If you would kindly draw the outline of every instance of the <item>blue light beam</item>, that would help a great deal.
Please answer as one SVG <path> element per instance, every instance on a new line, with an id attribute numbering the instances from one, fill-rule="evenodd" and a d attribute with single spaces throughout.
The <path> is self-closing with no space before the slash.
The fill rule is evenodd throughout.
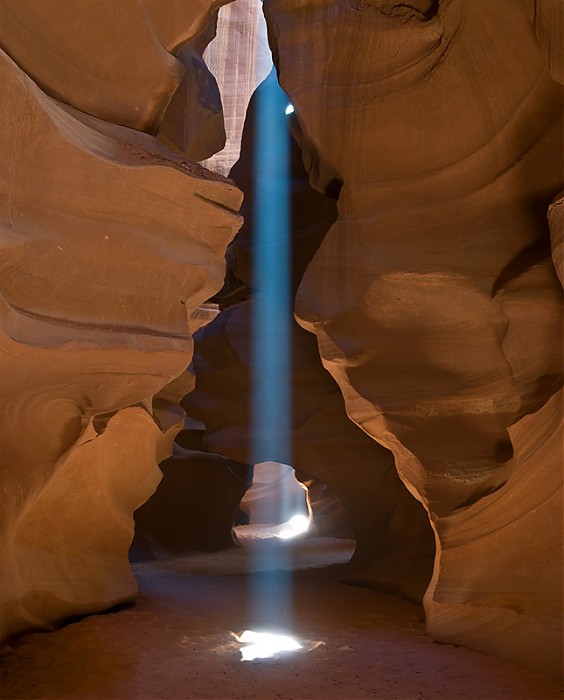
<path id="1" fill-rule="evenodd" d="M 254 148 L 253 259 L 253 280 L 254 290 L 252 346 L 252 453 L 255 463 L 270 460 L 292 465 L 291 440 L 291 326 L 293 318 L 293 301 L 291 291 L 291 274 L 289 136 L 285 109 L 289 101 L 278 85 L 274 70 L 256 93 L 255 143 Z"/>
<path id="2" fill-rule="evenodd" d="M 254 464 L 270 460 L 292 465 L 291 326 L 293 319 L 293 301 L 291 289 L 291 216 L 289 136 L 286 111 L 288 99 L 279 86 L 274 68 L 255 94 L 256 99 L 253 175 L 253 294 L 251 374 L 251 452 Z M 291 626 L 291 554 L 288 546 L 270 543 L 257 548 L 255 554 L 255 570 L 269 571 L 265 574 L 253 576 L 254 625 L 272 630 Z M 293 498 L 282 488 L 279 497 L 278 521 L 282 523 L 293 516 Z"/>

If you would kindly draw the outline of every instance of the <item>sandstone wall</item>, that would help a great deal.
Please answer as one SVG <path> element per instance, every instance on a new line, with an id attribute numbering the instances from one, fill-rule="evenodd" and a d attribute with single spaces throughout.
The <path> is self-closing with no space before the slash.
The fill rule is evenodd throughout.
<path id="1" fill-rule="evenodd" d="M 0 297 L 2 501 L 0 606 L 3 638 L 29 628 L 52 624 L 77 614 L 101 610 L 133 597 L 137 590 L 126 559 L 133 532 L 132 511 L 148 498 L 162 476 L 156 465 L 168 455 L 184 414 L 172 405 L 186 392 L 169 385 L 188 365 L 193 347 L 188 324 L 195 309 L 222 286 L 225 249 L 240 224 L 241 194 L 232 183 L 198 166 L 173 153 L 147 132 L 157 132 L 186 69 L 173 55 L 208 22 L 208 11 L 221 3 L 141 2 L 54 3 L 1 1 L 0 66 L 2 93 L 0 112 L 0 194 L 1 268 Z M 152 399 L 168 385 L 162 397 L 153 404 Z"/>
<path id="2" fill-rule="evenodd" d="M 350 514 L 358 544 L 350 578 L 425 601 L 428 630 L 436 640 L 476 647 L 550 674 L 560 671 L 562 584 L 561 298 L 563 221 L 562 189 L 562 14 L 557 0 L 269 0 L 265 5 L 272 49 L 281 84 L 297 112 L 287 121 L 301 149 L 292 151 L 293 278 L 299 327 L 292 328 L 293 464 L 306 478 L 328 485 Z M 136 0 L 74 4 L 62 0 L 0 0 L 0 131 L 1 331 L 2 441 L 1 603 L 2 637 L 130 600 L 136 593 L 126 556 L 133 533 L 132 512 L 151 495 L 184 417 L 177 401 L 193 388 L 193 376 L 184 372 L 193 353 L 190 333 L 207 313 L 197 308 L 223 286 L 226 249 L 240 225 L 241 191 L 195 164 L 222 148 L 225 137 L 218 86 L 201 56 L 214 34 L 220 0 Z M 230 543 L 230 524 L 250 458 L 248 401 L 252 307 L 252 110 L 251 106 L 241 160 L 231 172 L 246 195 L 243 212 L 249 221 L 228 251 L 230 266 L 226 283 L 216 299 L 224 311 L 199 333 L 195 360 L 196 388 L 182 403 L 206 424 L 205 445 L 227 458 L 195 455 L 186 430 L 166 468 L 171 479 L 138 520 L 169 552 L 187 549 L 177 530 L 188 523 L 196 545 Z M 238 148 L 237 124 L 266 58 L 254 56 L 260 18 L 245 0 L 226 8 L 217 43 L 208 54 L 229 104 L 231 145 L 214 167 L 225 172 Z M 214 531 L 196 532 L 177 501 L 178 490 L 211 487 L 223 494 L 221 512 L 204 509 Z M 243 43 L 223 30 L 239 26 Z M 286 460 L 267 451 L 262 460 Z"/>
<path id="3" fill-rule="evenodd" d="M 290 347 L 291 365 L 287 372 L 278 377 L 280 384 L 288 388 L 291 406 L 290 444 L 281 446 L 276 433 L 278 425 L 271 424 L 272 434 L 261 434 L 260 451 L 254 457 L 257 462 L 273 461 L 291 464 L 303 480 L 316 479 L 335 493 L 350 517 L 357 545 L 347 577 L 365 585 L 396 592 L 413 599 L 421 599 L 430 579 L 434 542 L 425 511 L 409 493 L 397 476 L 391 452 L 372 440 L 347 418 L 339 387 L 322 366 L 314 337 L 293 322 L 291 329 Z M 243 134 L 241 156 L 230 174 L 246 195 L 241 210 L 246 220 L 230 248 L 230 271 L 225 288 L 216 297 L 222 309 L 217 319 L 197 332 L 193 368 L 196 379 L 195 389 L 182 401 L 188 414 L 205 425 L 204 442 L 208 450 L 244 463 L 253 460 L 252 419 L 253 333 L 269 333 L 270 320 L 265 318 L 253 329 L 254 307 L 261 292 L 255 287 L 253 259 L 258 237 L 262 246 L 270 246 L 273 259 L 281 256 L 285 242 L 264 235 L 258 236 L 254 226 L 255 178 L 260 178 L 263 186 L 276 190 L 280 185 L 263 164 L 283 155 L 271 153 L 261 159 L 256 157 L 257 101 L 271 99 L 282 115 L 288 102 L 271 75 L 257 90 L 250 103 Z M 300 150 L 288 134 L 291 229 L 291 256 L 290 285 L 295 292 L 309 263 L 336 218 L 336 201 L 312 189 L 302 162 Z M 290 116 L 286 120 L 288 131 L 299 127 Z M 285 149 L 284 139 L 277 139 L 278 148 Z M 275 148 L 270 142 L 262 145 L 263 150 Z M 330 531 L 330 523 L 324 522 L 323 527 Z"/>
<path id="4" fill-rule="evenodd" d="M 203 162 L 206 167 L 227 176 L 240 154 L 241 140 L 249 100 L 257 87 L 266 77 L 273 66 L 266 33 L 266 28 L 261 3 L 254 0 L 237 0 L 222 7 L 219 13 L 216 38 L 207 46 L 204 55 L 206 63 L 218 82 L 223 108 L 226 136 L 225 147 Z"/>
<path id="5" fill-rule="evenodd" d="M 302 134 L 301 145 L 313 185 L 325 192 L 335 179 L 342 180 L 338 218 L 307 269 L 297 295 L 296 312 L 302 326 L 316 334 L 323 363 L 341 387 L 349 416 L 371 437 L 392 451 L 400 477 L 427 509 L 438 537 L 435 574 L 424 603 L 432 636 L 493 651 L 537 669 L 556 672 L 562 656 L 558 614 L 561 603 L 560 553 L 562 512 L 557 496 L 561 444 L 554 439 L 552 462 L 544 452 L 545 428 L 554 410 L 548 405 L 561 385 L 561 289 L 552 263 L 546 213 L 550 202 L 562 188 L 562 89 L 550 76 L 556 74 L 557 29 L 543 15 L 509 1 L 455 0 L 396 2 L 378 0 L 302 3 L 291 0 L 273 0 L 264 7 L 281 84 L 295 107 Z M 558 241 L 558 205 L 553 205 L 554 241 Z M 523 553 L 523 532 L 527 531 L 532 543 Z M 522 453 L 524 432 L 529 447 Z"/>

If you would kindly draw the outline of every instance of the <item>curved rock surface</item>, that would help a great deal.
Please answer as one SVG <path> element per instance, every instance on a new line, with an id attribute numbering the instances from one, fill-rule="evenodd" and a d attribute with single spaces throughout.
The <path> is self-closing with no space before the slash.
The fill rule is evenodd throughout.
<path id="1" fill-rule="evenodd" d="M 157 138 L 170 149 L 193 161 L 201 161 L 223 149 L 226 139 L 222 101 L 217 83 L 202 56 L 204 50 L 215 34 L 217 21 L 217 13 L 215 13 L 197 36 L 191 40 L 184 43 L 177 51 L 178 58 L 185 68 L 184 75 L 163 116 L 157 132 Z"/>
<path id="2" fill-rule="evenodd" d="M 562 485 L 563 446 L 562 415 L 562 393 L 558 392 L 541 408 L 509 428 L 514 450 L 513 468 L 508 482 L 497 491 L 467 508 L 456 511 L 436 523 L 441 546 L 441 555 L 425 603 L 428 632 L 439 641 L 471 646 L 487 653 L 503 653 L 522 666 L 554 675 L 562 663 L 562 626 L 563 557 L 561 536 L 564 497 Z"/>
<path id="3" fill-rule="evenodd" d="M 2 504 L 1 595 L 2 637 L 7 637 L 30 627 L 45 626 L 77 614 L 104 609 L 135 596 L 136 588 L 126 560 L 133 531 L 132 512 L 150 496 L 161 476 L 157 466 L 169 453 L 184 414 L 168 409 L 164 399 L 154 407 L 150 400 L 188 366 L 193 348 L 188 326 L 195 309 L 222 285 L 225 248 L 239 226 L 241 193 L 229 182 L 169 152 L 153 136 L 102 121 L 50 98 L 2 52 L 0 66 L 2 90 L 0 158 L 4 164 L 0 177 L 1 276 L 0 299 L 2 374 Z"/>
<path id="4" fill-rule="evenodd" d="M 548 211 L 548 215 L 551 237 L 552 256 L 556 271 L 563 286 L 564 286 L 564 192 L 561 192 L 553 201 Z"/>
<path id="5" fill-rule="evenodd" d="M 261 435 L 261 446 L 253 445 L 249 397 L 252 393 L 252 366 L 253 308 L 261 292 L 255 289 L 252 258 L 256 235 L 253 211 L 257 176 L 265 187 L 280 187 L 264 165 L 273 156 L 257 158 L 255 137 L 258 103 L 268 98 L 284 113 L 287 102 L 272 73 L 259 87 L 251 100 L 243 134 L 241 157 L 231 171 L 231 176 L 246 195 L 241 210 L 246 220 L 230 248 L 227 284 L 216 298 L 223 310 L 216 319 L 198 332 L 193 365 L 197 388 L 182 401 L 187 413 L 205 425 L 204 442 L 208 449 L 243 463 L 251 462 L 253 449 L 255 462 L 273 461 L 292 465 L 302 480 L 315 480 L 324 484 L 337 496 L 349 516 L 358 543 L 348 576 L 365 585 L 397 591 L 411 598 L 421 598 L 430 578 L 434 541 L 424 510 L 407 491 L 395 472 L 391 453 L 371 440 L 348 419 L 338 387 L 321 365 L 314 338 L 292 322 L 290 354 L 293 365 L 288 374 L 278 378 L 281 384 L 290 388 L 292 421 L 290 445 L 281 446 L 276 434 Z M 311 189 L 299 150 L 293 141 L 290 147 L 289 171 L 291 222 L 291 289 L 296 290 L 307 266 L 335 218 L 335 201 Z M 277 252 L 284 243 L 261 236 L 261 245 L 269 245 Z M 289 116 L 286 121 L 289 130 L 300 129 Z M 333 511 L 341 523 L 343 519 L 340 507 Z M 321 526 L 330 532 L 330 524 L 322 521 Z M 285 148 L 282 138 L 276 142 L 278 148 Z M 268 329 L 266 318 L 263 328 Z"/>
<path id="6" fill-rule="evenodd" d="M 297 113 L 287 121 L 302 151 L 292 150 L 293 230 L 293 286 L 301 325 L 292 330 L 293 465 L 313 487 L 327 486 L 350 515 L 357 542 L 349 579 L 416 598 L 424 595 L 428 629 L 436 640 L 472 646 L 544 672 L 561 672 L 562 535 L 561 326 L 563 219 L 562 184 L 562 16 L 560 0 L 269 0 L 265 7 L 279 78 Z M 69 3 L 62 0 L 0 0 L 0 268 L 2 499 L 0 613 L 3 637 L 109 607 L 136 595 L 126 555 L 133 533 L 132 513 L 153 491 L 185 417 L 177 402 L 193 385 L 190 333 L 213 314 L 199 306 L 218 291 L 224 279 L 226 249 L 239 225 L 240 191 L 230 182 L 185 159 L 206 157 L 224 144 L 218 87 L 201 57 L 223 0 L 140 0 Z M 248 223 L 229 250 L 230 276 L 216 299 L 224 311 L 198 334 L 195 362 L 198 386 L 182 403 L 206 424 L 205 444 L 228 457 L 192 452 L 190 429 L 180 433 L 164 487 L 138 518 L 169 553 L 186 551 L 178 526 L 189 526 L 192 545 L 215 548 L 231 542 L 230 528 L 249 459 L 250 318 L 255 300 L 250 259 L 254 232 Z M 258 75 L 245 67 L 245 84 L 239 91 L 240 65 L 260 66 L 243 53 L 221 75 L 237 116 Z M 246 194 L 245 214 L 252 212 L 252 105 L 240 161 L 232 172 Z M 223 508 L 213 499 L 184 514 L 178 491 L 222 488 Z M 224 37 L 210 54 L 223 64 L 232 49 Z M 298 165 L 302 160 L 318 193 L 313 193 Z M 261 459 L 287 461 L 266 446 Z M 248 45 L 258 36 L 254 14 Z M 437 550 L 431 579 L 434 533 Z"/>
<path id="7" fill-rule="evenodd" d="M 285 380 L 291 385 L 292 403 L 292 444 L 286 448 L 293 456 L 292 465 L 302 478 L 315 478 L 325 484 L 337 495 L 348 514 L 358 545 L 346 578 L 368 586 L 398 592 L 412 599 L 421 598 L 430 578 L 434 543 L 425 512 L 404 487 L 397 475 L 391 453 L 373 441 L 347 418 L 339 388 L 320 365 L 314 338 L 295 325 L 292 336 L 293 371 Z M 206 427 L 204 442 L 207 449 L 243 463 L 251 461 L 251 423 L 248 397 L 251 384 L 251 324 L 253 298 L 224 309 L 215 320 L 197 332 L 193 365 L 196 377 L 196 388 L 181 402 L 189 415 L 203 422 Z M 288 455 L 272 452 L 266 439 L 257 461 L 282 461 Z"/>
<path id="8" fill-rule="evenodd" d="M 135 512 L 135 536 L 130 559 L 134 561 L 177 556 L 196 550 L 212 552 L 232 547 L 236 542 L 232 532 L 232 526 L 237 519 L 239 505 L 250 484 L 252 472 L 250 467 L 219 455 L 199 450 L 186 449 L 175 443 L 172 456 L 161 463 L 160 468 L 163 473 L 163 478 L 155 494 Z"/>
<path id="9" fill-rule="evenodd" d="M 523 0 L 529 12 L 529 19 L 534 25 L 537 38 L 546 56 L 552 78 L 564 85 L 564 14 L 561 3 L 557 0 Z"/>
<path id="10" fill-rule="evenodd" d="M 296 309 L 301 325 L 316 334 L 323 362 L 341 387 L 349 416 L 378 442 L 392 450 L 401 479 L 427 507 L 438 535 L 437 572 L 426 599 L 430 614 L 434 589 L 441 590 L 444 519 L 476 508 L 497 489 L 511 500 L 519 465 L 509 427 L 543 406 L 561 385 L 561 290 L 551 261 L 546 213 L 550 201 L 562 189 L 562 89 L 552 79 L 525 7 L 506 1 L 393 2 L 382 0 L 300 3 L 289 0 L 271 0 L 265 8 L 281 84 L 293 103 L 303 133 L 302 146 L 313 184 L 324 191 L 336 177 L 343 181 L 338 218 L 307 269 L 298 292 Z M 522 567 L 520 526 L 506 540 L 505 567 L 531 594 L 512 618 L 515 631 L 524 619 L 535 619 L 538 633 L 519 645 L 492 623 L 513 603 L 501 593 L 493 604 L 486 586 L 472 586 L 466 571 L 449 588 L 457 598 L 459 634 L 434 622 L 431 632 L 480 647 L 477 635 L 462 630 L 473 621 L 476 607 L 490 608 L 492 625 L 487 649 L 531 666 L 557 672 L 554 656 L 545 652 L 553 642 L 554 616 L 539 613 L 546 604 L 553 612 L 561 598 L 561 581 L 550 564 L 528 570 Z M 487 547 L 479 549 L 480 533 L 477 528 L 472 567 L 479 572 L 489 565 Z M 517 522 L 530 506 L 516 497 L 513 517 Z M 540 575 L 545 581 L 540 608 L 536 583 Z M 561 538 L 552 519 L 551 539 Z"/>
<path id="11" fill-rule="evenodd" d="M 262 4 L 252 0 L 237 0 L 222 7 L 218 14 L 217 35 L 206 48 L 204 55 L 206 63 L 218 82 L 223 108 L 226 136 L 225 148 L 202 163 L 206 167 L 226 176 L 240 156 L 241 142 L 249 100 L 257 87 L 266 77 L 272 68 L 272 60 L 267 38 L 266 26 L 262 10 Z"/>
<path id="12" fill-rule="evenodd" d="M 169 103 L 185 72 L 185 66 L 170 53 L 199 34 L 207 20 L 207 12 L 224 4 L 221 0 L 203 0 L 187 3 L 176 0 L 164 3 L 153 0 L 130 0 L 126 3 L 101 0 L 77 3 L 54 0 L 46 3 L 41 0 L 1 0 L 0 7 L 2 26 L 0 46 L 47 94 L 92 115 L 114 123 L 150 132 L 156 130 Z"/>

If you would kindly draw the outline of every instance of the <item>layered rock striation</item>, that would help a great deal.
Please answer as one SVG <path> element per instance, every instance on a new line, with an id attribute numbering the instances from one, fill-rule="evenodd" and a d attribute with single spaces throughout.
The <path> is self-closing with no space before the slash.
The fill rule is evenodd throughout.
<path id="1" fill-rule="evenodd" d="M 562 118 L 562 16 L 557 0 L 318 0 L 269 0 L 265 5 L 270 41 L 281 84 L 296 112 L 287 122 L 299 146 L 291 151 L 292 286 L 299 323 L 291 331 L 292 366 L 284 380 L 292 395 L 291 445 L 280 455 L 264 440 L 258 459 L 286 462 L 289 451 L 300 478 L 323 496 L 325 485 L 348 512 L 357 542 L 349 579 L 424 600 L 428 630 L 438 641 L 465 644 L 551 674 L 561 671 L 562 542 L 561 327 L 563 225 Z M 0 612 L 3 638 L 132 599 L 136 592 L 126 556 L 133 534 L 132 512 L 154 491 L 185 416 L 178 402 L 205 425 L 204 445 L 192 445 L 190 429 L 179 433 L 159 496 L 138 512 L 138 526 L 152 555 L 228 545 L 239 499 L 248 486 L 251 438 L 252 321 L 258 300 L 252 261 L 254 188 L 270 174 L 253 152 L 254 106 L 247 120 L 241 158 L 231 173 L 245 193 L 245 226 L 228 251 L 229 271 L 224 285 L 226 249 L 240 225 L 241 193 L 233 183 L 194 164 L 224 147 L 225 134 L 217 85 L 202 57 L 224 0 L 131 0 L 127 3 L 0 0 L 0 160 L 0 308 L 2 496 Z M 223 65 L 233 48 L 222 24 L 214 56 L 235 120 L 266 63 L 251 56 L 260 31 L 256 12 L 243 32 L 238 9 L 251 7 L 240 0 L 229 14 L 248 43 L 232 66 Z M 212 316 L 202 304 L 213 297 L 223 312 L 198 332 L 193 375 L 185 372 L 192 355 L 191 332 Z M 239 146 L 235 146 L 214 162 L 224 170 Z M 272 77 L 259 90 L 274 90 Z"/>
<path id="2" fill-rule="evenodd" d="M 173 405 L 186 391 L 170 385 L 188 366 L 193 348 L 188 324 L 197 307 L 222 286 L 225 248 L 240 225 L 241 192 L 230 182 L 173 153 L 146 131 L 155 131 L 179 81 L 178 61 L 165 47 L 177 47 L 207 21 L 208 1 L 188 10 L 185 3 L 170 3 L 168 18 L 161 3 L 130 3 L 131 7 L 102 2 L 79 7 L 73 4 L 15 3 L 1 2 L 2 23 L 0 65 L 2 91 L 0 155 L 3 165 L 0 181 L 1 280 L 0 284 L 2 420 L 1 618 L 3 639 L 32 627 L 47 626 L 74 615 L 105 609 L 134 596 L 137 590 L 126 559 L 133 532 L 132 512 L 151 495 L 162 475 L 156 465 L 169 454 L 173 438 L 182 424 L 183 412 Z M 112 12 L 115 24 L 106 21 Z"/>
<path id="3" fill-rule="evenodd" d="M 562 511 L 557 499 L 559 444 L 549 462 L 543 446 L 554 409 L 548 407 L 561 384 L 561 290 L 551 257 L 546 212 L 551 201 L 562 188 L 562 88 L 550 76 L 556 74 L 558 37 L 539 45 L 535 32 L 546 39 L 547 23 L 539 14 L 534 26 L 525 3 L 442 0 L 438 2 L 351 1 L 306 3 L 272 0 L 265 7 L 280 83 L 294 105 L 302 133 L 301 146 L 313 185 L 325 192 L 336 179 L 343 182 L 338 204 L 339 215 L 307 269 L 297 295 L 296 310 L 301 326 L 316 334 L 323 363 L 341 387 L 348 415 L 370 436 L 393 453 L 400 478 L 427 509 L 438 539 L 435 573 L 424 603 L 433 637 L 493 651 L 537 669 L 557 672 L 561 640 L 556 613 L 561 603 L 561 576 L 550 558 L 560 561 Z M 546 555 L 535 562 L 532 543 L 525 564 L 521 541 L 526 530 Z M 558 242 L 558 203 L 550 210 Z M 526 454 L 521 437 L 529 431 Z"/>
<path id="4" fill-rule="evenodd" d="M 264 187 L 280 187 L 256 156 L 259 100 L 271 99 L 283 115 L 287 102 L 273 75 L 261 84 L 251 101 L 243 135 L 241 157 L 230 173 L 246 196 L 241 210 L 246 220 L 230 248 L 230 265 L 226 285 L 216 298 L 223 309 L 215 320 L 197 332 L 193 368 L 197 386 L 182 402 L 189 415 L 205 424 L 204 443 L 207 449 L 243 463 L 273 461 L 292 465 L 302 481 L 324 485 L 338 498 L 349 518 L 358 544 L 347 577 L 365 585 L 395 591 L 413 599 L 420 599 L 430 579 L 434 542 L 425 511 L 403 485 L 396 472 L 391 452 L 372 440 L 348 419 L 339 387 L 322 366 L 314 337 L 292 322 L 289 352 L 291 365 L 285 364 L 277 381 L 289 392 L 291 407 L 290 444 L 279 444 L 277 424 L 271 425 L 271 434 L 261 435 L 260 446 L 253 442 L 253 412 L 252 403 L 254 372 L 253 337 L 271 332 L 271 319 L 256 319 L 255 307 L 262 292 L 255 282 L 257 238 L 262 246 L 270 246 L 274 257 L 282 256 L 283 241 L 263 235 L 259 237 L 254 212 L 257 176 Z M 291 252 L 290 288 L 295 292 L 309 263 L 336 217 L 336 201 L 312 189 L 296 143 L 291 140 L 289 161 Z M 334 527 L 346 520 L 336 507 Z M 295 131 L 300 127 L 288 116 L 286 129 Z M 330 533 L 332 525 L 320 519 L 320 527 Z M 282 151 L 285 147 L 283 139 L 276 141 Z M 273 159 L 263 155 L 264 163 Z"/>
<path id="5" fill-rule="evenodd" d="M 241 148 L 241 141 L 249 100 L 259 84 L 267 77 L 272 68 L 272 60 L 267 38 L 266 26 L 261 4 L 253 0 L 237 0 L 222 7 L 218 15 L 217 30 L 215 38 L 208 45 L 204 53 L 205 62 L 217 80 L 221 96 L 225 126 L 226 140 L 225 147 L 201 163 L 211 170 L 227 175 L 239 157 Z"/>

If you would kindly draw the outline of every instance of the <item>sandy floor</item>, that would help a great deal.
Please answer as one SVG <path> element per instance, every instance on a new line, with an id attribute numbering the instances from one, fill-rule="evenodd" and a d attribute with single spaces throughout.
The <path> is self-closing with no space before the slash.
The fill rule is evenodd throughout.
<path id="1" fill-rule="evenodd" d="M 522 670 L 510 664 L 463 648 L 434 644 L 423 632 L 421 608 L 390 596 L 337 583 L 340 564 L 349 558 L 353 546 L 350 541 L 308 538 L 290 545 L 255 539 L 246 532 L 246 549 L 136 565 L 134 569 L 142 595 L 136 605 L 110 614 L 93 616 L 53 633 L 29 635 L 2 658 L 2 698 L 88 698 L 157 700 L 250 698 L 287 700 L 296 699 L 383 700 L 488 699 L 546 700 L 561 697 L 555 681 Z M 270 609 L 284 618 L 286 626 L 303 645 L 305 650 L 262 661 L 242 662 L 238 642 L 233 635 L 247 629 L 254 614 L 250 593 L 281 578 L 268 570 L 281 561 L 296 570 L 288 580 L 288 595 L 292 613 L 272 595 Z M 268 562 L 260 553 L 269 551 Z"/>

